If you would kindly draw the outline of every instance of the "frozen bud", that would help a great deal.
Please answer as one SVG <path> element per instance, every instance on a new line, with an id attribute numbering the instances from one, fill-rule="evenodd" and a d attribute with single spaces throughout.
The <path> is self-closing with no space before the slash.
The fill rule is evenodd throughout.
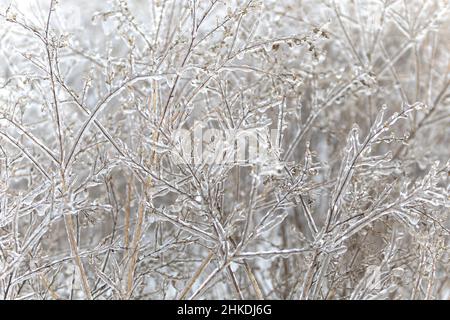
<path id="1" fill-rule="evenodd" d="M 392 270 L 392 276 L 397 277 L 398 277 L 398 278 L 403 276 L 405 271 L 404 270 L 403 268 L 397 267 Z"/>

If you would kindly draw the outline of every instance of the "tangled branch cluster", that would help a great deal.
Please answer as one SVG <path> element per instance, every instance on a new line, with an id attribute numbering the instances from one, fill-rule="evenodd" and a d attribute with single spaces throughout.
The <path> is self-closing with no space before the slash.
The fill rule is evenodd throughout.
<path id="1" fill-rule="evenodd" d="M 308 0 L 202 0 L 22 1 L 0 0 L 0 299 L 446 299 L 450 297 L 449 231 L 450 115 L 449 1 L 360 0 L 356 1 Z M 186 144 L 201 148 L 200 159 Z M 254 142 L 241 150 L 237 145 L 250 139 Z M 196 129 L 210 134 L 198 137 Z M 235 156 L 243 150 L 244 160 Z"/>

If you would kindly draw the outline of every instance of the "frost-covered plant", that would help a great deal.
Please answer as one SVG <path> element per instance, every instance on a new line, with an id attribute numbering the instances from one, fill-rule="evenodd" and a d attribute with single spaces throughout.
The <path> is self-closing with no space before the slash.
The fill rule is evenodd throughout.
<path id="1" fill-rule="evenodd" d="M 195 0 L 31 1 L 0 0 L 0 166 L 0 298 L 5 299 L 448 299 L 450 295 L 449 231 L 450 121 L 449 1 L 360 0 L 356 1 Z"/>

